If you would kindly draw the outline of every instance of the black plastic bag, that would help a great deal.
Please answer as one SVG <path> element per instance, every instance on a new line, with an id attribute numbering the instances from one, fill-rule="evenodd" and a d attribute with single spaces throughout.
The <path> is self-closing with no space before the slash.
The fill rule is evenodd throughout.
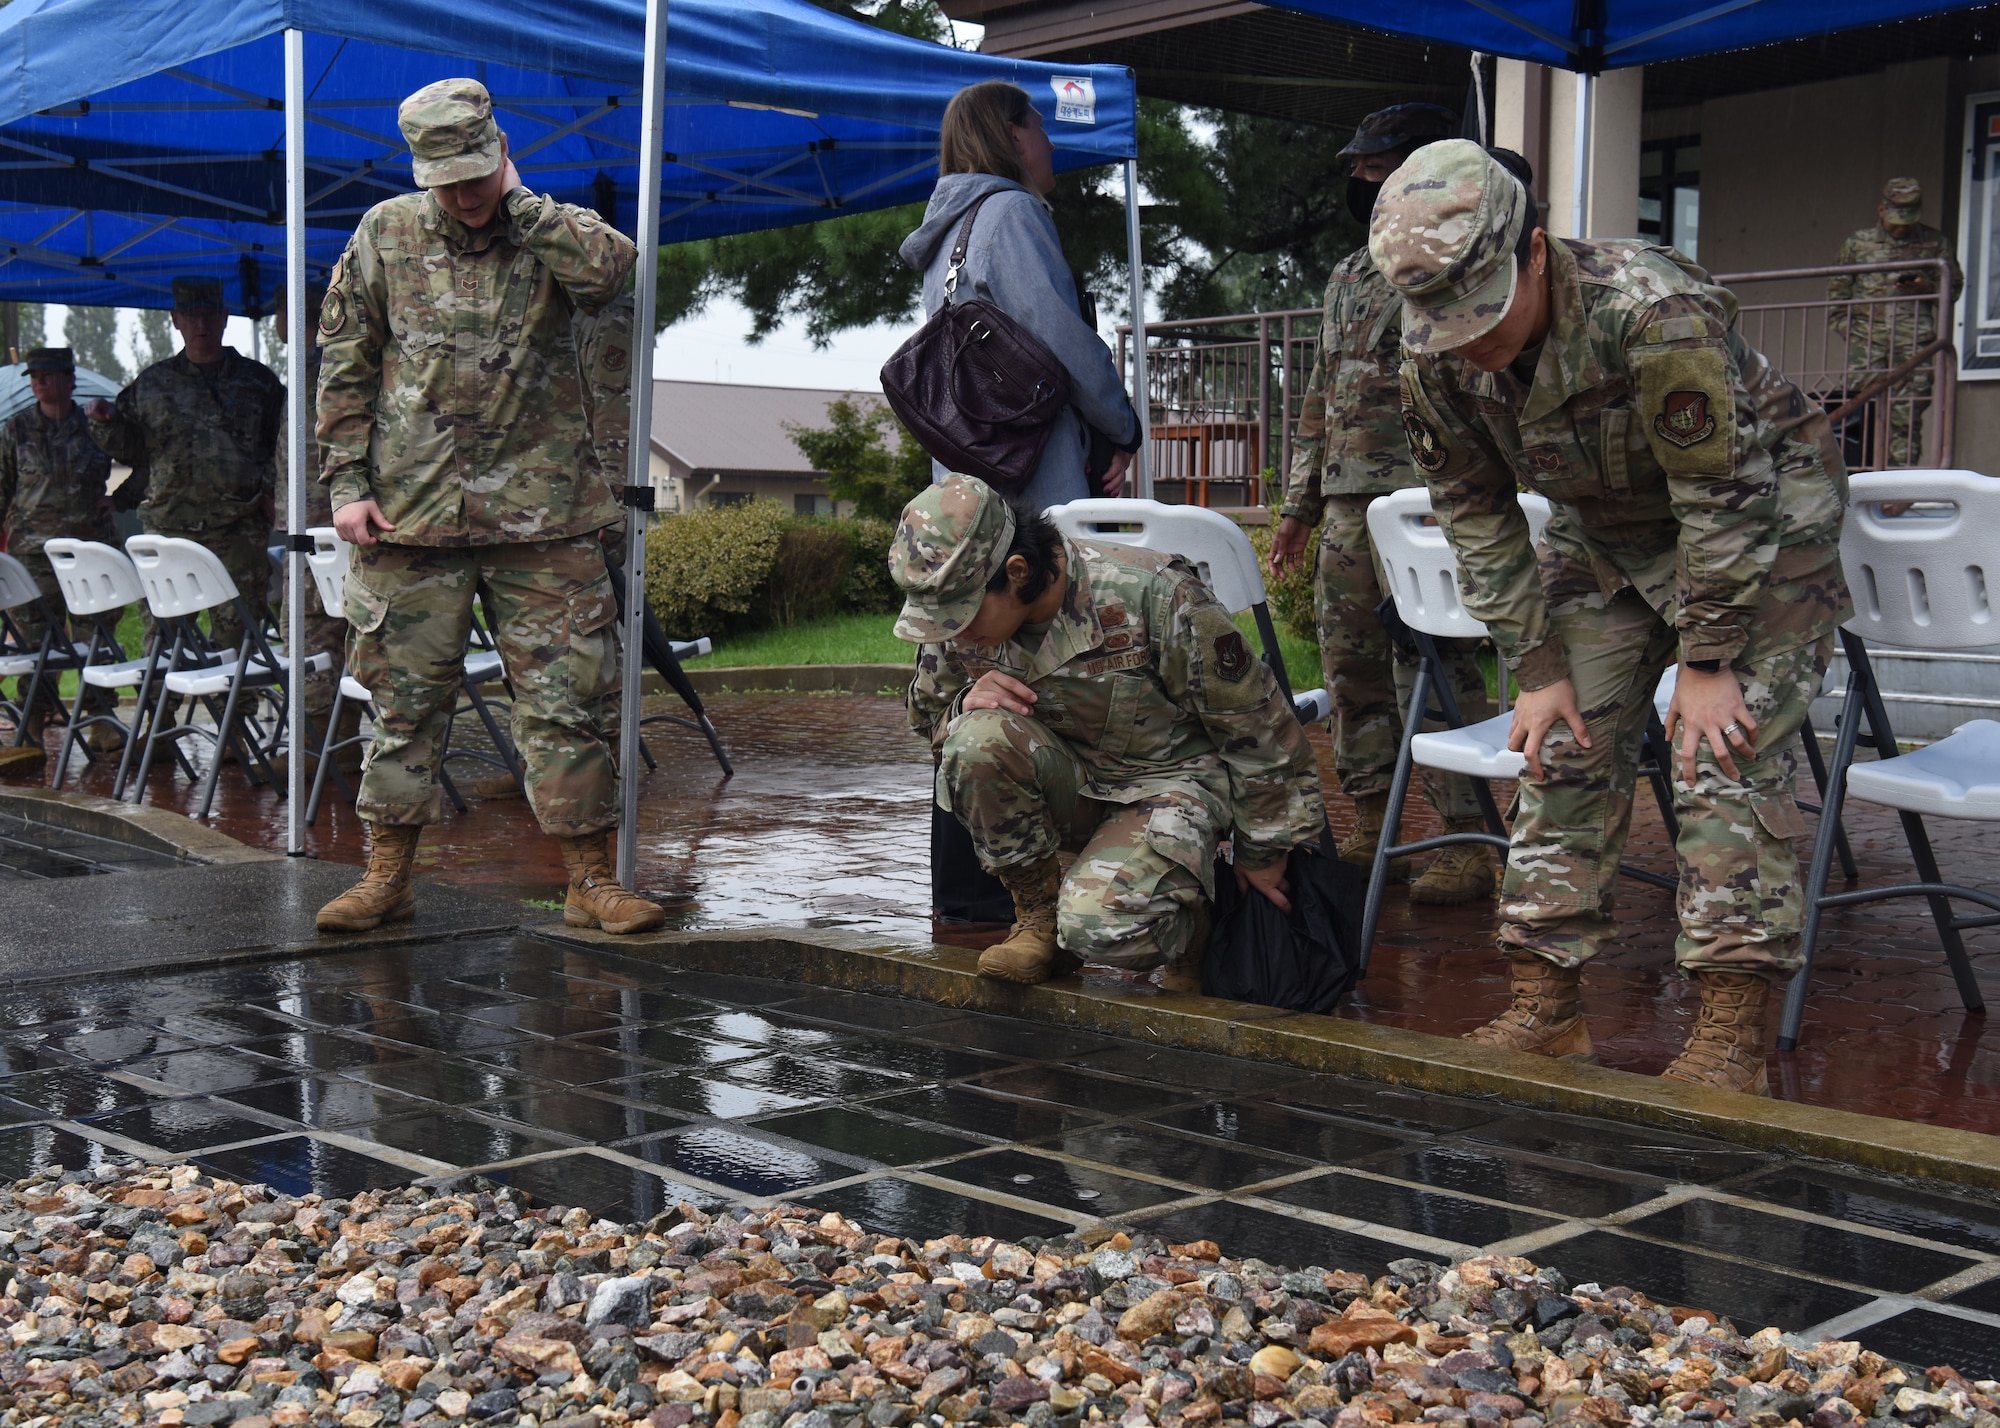
<path id="1" fill-rule="evenodd" d="M 1232 865 L 1219 859 L 1215 865 L 1216 900 L 1211 941 L 1201 966 L 1204 995 L 1313 1013 L 1331 1014 L 1359 977 L 1359 924 L 1368 882 L 1365 872 L 1334 857 L 1320 844 L 1304 844 L 1291 851 L 1288 869 L 1290 913 L 1286 914 L 1254 889 L 1238 892 Z"/>
<path id="2" fill-rule="evenodd" d="M 934 916 L 942 921 L 956 923 L 1011 925 L 1014 915 L 1012 896 L 1003 884 L 980 866 L 969 832 L 956 816 L 932 803 L 931 841 L 932 901 Z"/>

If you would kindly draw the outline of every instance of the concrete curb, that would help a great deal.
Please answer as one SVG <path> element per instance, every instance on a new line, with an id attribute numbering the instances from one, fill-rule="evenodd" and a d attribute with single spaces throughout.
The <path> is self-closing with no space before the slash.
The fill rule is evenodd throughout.
<path id="1" fill-rule="evenodd" d="M 1093 980 L 1069 979 L 1033 988 L 978 978 L 975 952 L 953 948 L 884 945 L 880 938 L 845 931 L 796 928 L 611 937 L 557 926 L 527 928 L 547 938 L 592 944 L 693 969 L 883 994 L 1133 1038 L 1164 1046 L 1294 1066 L 1457 1096 L 1491 1098 L 1528 1107 L 1714 1137 L 1751 1148 L 1776 1150 L 1911 1176 L 2000 1190 L 2000 1137 L 1680 1084 L 1607 1068 L 1571 1065 L 1420 1032 L 1193 996 L 1176 996 Z"/>
<path id="2" fill-rule="evenodd" d="M 30 821 L 143 848 L 194 863 L 212 865 L 283 861 L 286 854 L 247 845 L 186 817 L 160 808 L 129 804 L 93 795 L 42 788 L 0 786 L 0 812 Z"/>
<path id="3" fill-rule="evenodd" d="M 912 664 L 853 664 L 847 665 L 741 666 L 688 669 L 686 673 L 698 694 L 709 696 L 726 692 L 813 692 L 873 694 L 885 688 L 905 689 L 914 673 Z M 657 675 L 648 670 L 642 679 L 642 692 L 652 697 L 672 693 Z"/>

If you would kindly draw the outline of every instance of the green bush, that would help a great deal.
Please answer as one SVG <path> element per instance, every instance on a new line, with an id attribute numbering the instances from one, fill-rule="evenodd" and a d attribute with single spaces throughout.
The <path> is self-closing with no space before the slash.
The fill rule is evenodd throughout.
<path id="1" fill-rule="evenodd" d="M 853 556 L 853 539 L 838 521 L 823 518 L 794 520 L 782 528 L 769 576 L 767 600 L 771 621 L 782 629 L 832 613 L 845 586 Z"/>
<path id="2" fill-rule="evenodd" d="M 675 637 L 714 636 L 760 627 L 770 616 L 769 585 L 785 529 L 798 520 L 774 501 L 758 500 L 673 514 L 651 525 L 647 535 L 646 589 L 649 601 L 667 631 Z"/>
<path id="3" fill-rule="evenodd" d="M 787 628 L 838 613 L 885 614 L 901 608 L 901 596 L 888 576 L 887 563 L 895 526 L 875 518 L 800 517 L 771 500 L 758 500 L 665 516 L 649 527 L 646 587 L 655 612 L 673 637 L 741 635 L 771 627 Z"/>
<path id="4" fill-rule="evenodd" d="M 1270 572 L 1269 560 L 1275 526 L 1245 526 L 1258 555 L 1260 567 L 1265 579 L 1267 600 L 1277 622 L 1296 636 L 1315 645 L 1318 638 L 1314 610 L 1312 568 L 1317 545 L 1309 543 L 1304 559 L 1283 577 L 1273 577 Z"/>
<path id="5" fill-rule="evenodd" d="M 890 613 L 901 609 L 903 598 L 888 573 L 888 561 L 896 527 L 891 521 L 869 517 L 861 517 L 840 523 L 851 533 L 852 558 L 840 599 L 841 610 L 862 613 Z"/>

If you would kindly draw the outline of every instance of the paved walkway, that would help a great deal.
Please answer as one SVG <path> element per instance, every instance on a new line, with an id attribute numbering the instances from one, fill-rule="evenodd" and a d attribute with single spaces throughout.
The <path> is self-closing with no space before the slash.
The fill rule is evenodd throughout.
<path id="1" fill-rule="evenodd" d="M 647 731 L 662 766 L 646 780 L 641 817 L 641 881 L 685 927 L 854 926 L 916 941 L 928 939 L 928 752 L 907 731 L 899 701 L 865 695 L 763 695 L 715 696 L 710 706 L 740 772 L 725 782 L 698 736 L 667 728 Z M 1771 1059 L 1774 1091 L 1794 1100 L 2000 1134 L 2000 1046 L 1986 1042 L 1986 1020 L 1963 1014 L 1922 903 L 1904 902 L 1843 911 L 1828 918 L 1801 1050 Z M 1505 1002 L 1505 963 L 1491 948 L 1491 908 L 1414 909 L 1392 898 L 1372 972 L 1341 1015 L 1453 1036 L 1480 1023 Z M 1629 883 L 1620 893 L 1628 938 L 1589 971 L 1585 1003 L 1604 1064 L 1651 1075 L 1677 1052 L 1699 999 L 1670 969 L 1675 922 L 1669 894 Z M 435 877 L 512 899 L 558 897 L 563 876 L 553 844 L 540 836 L 523 801 L 491 799 L 425 833 L 421 867 Z M 284 805 L 234 776 L 224 778 L 217 827 L 249 843 L 282 848 Z M 1908 878 L 1899 831 L 1889 815 L 1855 808 L 1848 820 L 1866 883 Z M 1937 822 L 1933 829 L 1946 875 L 1977 883 L 1991 873 L 1995 843 L 1979 825 Z M 360 830 L 351 810 L 331 799 L 308 845 L 320 857 L 358 862 Z M 1644 866 L 1671 868 L 1671 856 L 1651 800 L 1641 798 L 1630 857 Z M 2000 929 L 1968 935 L 1989 998 L 2000 1002 Z M 186 782 L 162 770 L 148 798 L 170 808 L 188 802 Z M 1329 801 L 1336 830 L 1350 825 L 1351 808 L 1337 794 Z M 1420 804 L 1407 827 L 1429 831 L 1429 809 Z M 108 770 L 84 781 L 92 792 L 108 792 Z M 1313 732 L 1331 786 L 1329 742 Z"/>
<path id="2" fill-rule="evenodd" d="M 1851 1338 L 1917 1367 L 1948 1360 L 1970 1377 L 2000 1376 L 2000 1203 L 1911 1188 L 1711 1141 L 1432 1096 L 898 1001 L 674 969 L 518 934 L 373 949 L 191 972 L 77 981 L 0 997 L 0 1182 L 53 1162 L 75 1169 L 125 1155 L 197 1162 L 232 1179 L 329 1194 L 474 1173 L 620 1222 L 647 1218 L 675 1201 L 814 1204 L 894 1235 L 1050 1236 L 1111 1225 L 1221 1243 L 1230 1254 L 1378 1273 L 1405 1255 L 1443 1262 L 1485 1250 L 1521 1253 L 1582 1283 L 1627 1284 L 1670 1304 L 1818 1336 Z"/>

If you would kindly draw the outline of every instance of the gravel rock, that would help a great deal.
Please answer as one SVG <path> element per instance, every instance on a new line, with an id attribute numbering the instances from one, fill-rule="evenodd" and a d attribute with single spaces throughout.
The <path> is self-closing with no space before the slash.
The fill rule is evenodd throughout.
<path id="1" fill-rule="evenodd" d="M 178 1168 L 134 1166 L 83 1175 L 52 1171 L 0 1191 L 0 1428 L 75 1422 L 78 1428 L 465 1427 L 472 1423 L 607 1428 L 926 1428 L 940 1421 L 1047 1428 L 1271 1428 L 1308 1422 L 1348 1428 L 1410 1423 L 1456 1428 L 1865 1428 L 2000 1428 L 2000 1382 L 1969 1382 L 1946 1366 L 1915 1375 L 1848 1341 L 1807 1345 L 1771 1327 L 1747 1336 L 1701 1306 L 1660 1304 L 1627 1287 L 1576 1286 L 1520 1257 L 1487 1256 L 1452 1266 L 1399 1260 L 1384 1277 L 1226 1259 L 1220 1246 L 1115 1235 L 1020 1245 L 979 1236 L 912 1242 L 789 1205 L 728 1219 L 685 1205 L 645 1226 L 615 1226 L 505 1190 L 407 1188 L 332 1200 L 285 1197 Z"/>

